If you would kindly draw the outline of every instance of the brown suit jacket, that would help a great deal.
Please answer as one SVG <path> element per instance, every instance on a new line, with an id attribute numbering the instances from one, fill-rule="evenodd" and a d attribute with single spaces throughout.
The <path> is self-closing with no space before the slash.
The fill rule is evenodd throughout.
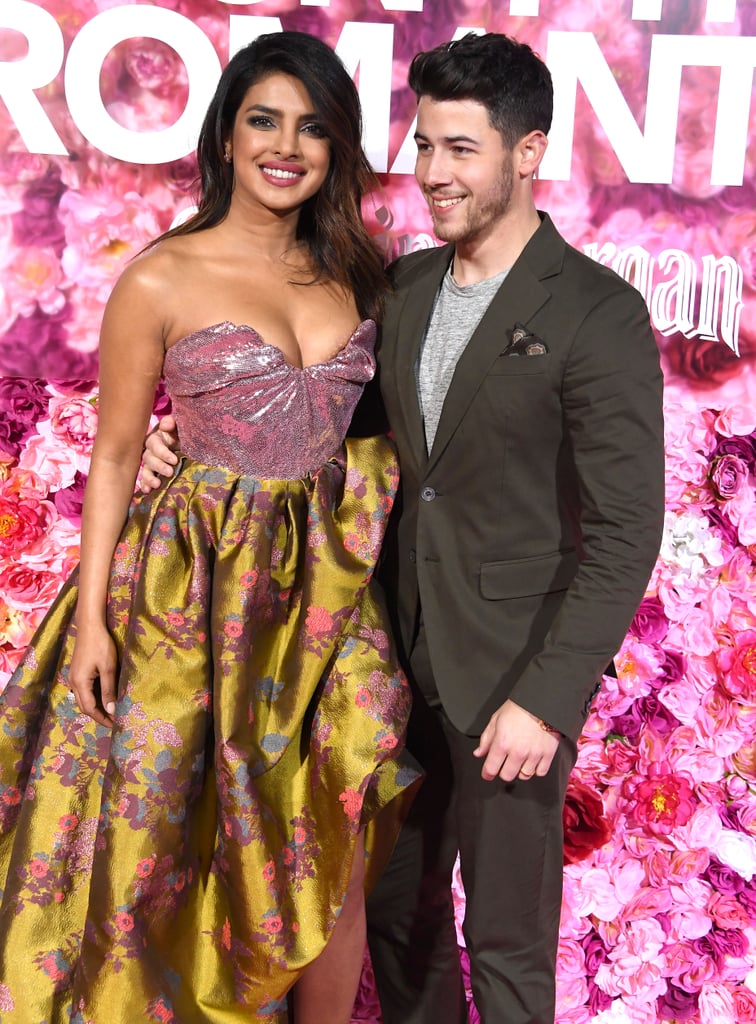
<path id="1" fill-rule="evenodd" d="M 472 735 L 480 734 L 492 712 L 508 697 L 576 740 L 600 678 L 619 646 L 643 594 L 659 548 L 664 509 L 662 375 L 646 307 L 639 293 L 611 271 L 569 247 L 543 213 L 542 223 L 511 270 L 459 360 L 445 403 L 432 451 L 428 457 L 416 391 L 415 366 L 434 298 L 454 252 L 451 246 L 414 253 L 398 261 L 378 351 L 381 394 L 399 450 L 403 493 L 386 555 L 389 594 L 405 654 L 409 652 L 421 605 L 436 682 L 445 710 L 457 728 Z M 521 324 L 548 349 L 535 355 L 507 355 L 515 324 Z"/>

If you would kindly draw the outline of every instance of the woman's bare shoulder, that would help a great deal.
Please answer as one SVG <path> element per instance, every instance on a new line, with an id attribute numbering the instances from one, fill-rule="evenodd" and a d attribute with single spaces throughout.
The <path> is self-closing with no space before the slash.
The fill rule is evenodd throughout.
<path id="1" fill-rule="evenodd" d="M 112 298 L 117 301 L 149 302 L 156 308 L 167 310 L 171 303 L 185 289 L 187 280 L 194 272 L 196 245 L 188 239 L 180 236 L 163 240 L 138 254 L 127 266 L 121 274 L 114 288 Z"/>

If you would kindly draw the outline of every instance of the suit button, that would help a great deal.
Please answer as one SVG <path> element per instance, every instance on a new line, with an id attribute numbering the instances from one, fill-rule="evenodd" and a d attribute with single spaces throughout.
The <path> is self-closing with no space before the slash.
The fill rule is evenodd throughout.
<path id="1" fill-rule="evenodd" d="M 433 501 L 436 496 L 436 492 L 434 488 L 430 487 L 424 487 L 421 492 L 421 497 L 423 501 L 429 502 Z"/>
<path id="2" fill-rule="evenodd" d="M 409 554 L 409 560 L 413 563 L 417 562 L 416 561 L 416 553 L 415 549 L 410 549 Z"/>

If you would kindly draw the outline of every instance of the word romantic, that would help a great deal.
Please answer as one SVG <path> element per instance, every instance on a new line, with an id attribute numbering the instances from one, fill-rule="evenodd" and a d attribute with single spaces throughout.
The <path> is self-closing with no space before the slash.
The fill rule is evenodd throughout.
<path id="1" fill-rule="evenodd" d="M 157 164 L 181 158 L 192 151 L 202 117 L 221 70 L 219 55 L 201 27 L 175 11 L 145 4 L 110 6 L 83 25 L 66 52 L 62 32 L 53 15 L 29 0 L 1 0 L 0 29 L 22 34 L 28 50 L 20 59 L 0 61 L 0 94 L 29 152 L 64 155 L 68 152 L 36 92 L 50 85 L 63 72 L 66 103 L 73 122 L 90 143 L 108 155 L 126 161 Z M 551 180 L 570 180 L 576 105 L 579 85 L 629 182 L 670 184 L 675 160 L 683 70 L 692 67 L 715 67 L 720 75 L 711 160 L 711 185 L 741 185 L 744 177 L 754 68 L 756 64 L 756 39 L 731 34 L 653 35 L 648 63 L 644 126 L 642 131 L 594 35 L 584 31 L 549 31 L 545 58 L 554 78 L 556 102 L 550 144 L 540 177 Z M 185 65 L 189 87 L 185 109 L 174 123 L 159 129 L 139 130 L 117 123 L 101 100 L 99 81 L 103 62 L 114 46 L 133 38 L 157 39 L 172 47 Z M 377 171 L 409 175 L 414 163 L 413 125 L 409 125 L 398 152 L 389 160 L 390 113 L 395 31 L 392 22 L 344 22 L 336 49 L 351 74 L 357 75 L 364 113 L 366 150 Z M 229 13 L 229 55 L 263 32 L 281 29 L 280 18 Z M 634 0 L 634 16 L 659 17 L 662 0 Z M 422 0 L 382 0 L 385 10 L 422 11 Z M 538 0 L 509 0 L 510 8 L 526 14 L 538 14 Z M 483 28 L 461 25 L 456 34 Z M 323 0 L 310 0 L 311 5 L 323 6 Z"/>

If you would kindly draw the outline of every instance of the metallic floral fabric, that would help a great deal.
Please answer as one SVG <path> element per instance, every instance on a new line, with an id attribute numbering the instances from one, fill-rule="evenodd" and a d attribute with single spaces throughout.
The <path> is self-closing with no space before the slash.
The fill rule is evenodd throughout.
<path id="1" fill-rule="evenodd" d="M 167 389 L 171 395 L 183 453 L 206 464 L 220 464 L 240 473 L 261 477 L 301 477 L 321 466 L 341 444 L 364 386 L 375 372 L 376 323 L 365 319 L 330 360 L 300 368 L 289 363 L 276 345 L 267 343 L 254 328 L 225 321 L 186 336 L 168 349 L 163 366 Z"/>
<path id="2" fill-rule="evenodd" d="M 378 871 L 391 846 L 419 775 L 402 751 L 410 701 L 408 685 L 395 660 L 373 569 L 399 477 L 393 448 L 386 438 L 349 440 L 318 471 L 299 480 L 258 479 L 183 458 L 177 474 L 158 493 L 134 501 L 112 567 L 108 620 L 120 655 L 119 698 L 113 735 L 78 712 L 66 686 L 76 595 L 75 575 L 66 585 L 3 694 L 0 715 L 0 1022 L 8 1024 L 133 1024 L 152 1021 L 182 1024 L 241 1024 L 286 1021 L 286 992 L 326 943 L 342 902 L 358 831 L 365 825 L 369 875 Z"/>

